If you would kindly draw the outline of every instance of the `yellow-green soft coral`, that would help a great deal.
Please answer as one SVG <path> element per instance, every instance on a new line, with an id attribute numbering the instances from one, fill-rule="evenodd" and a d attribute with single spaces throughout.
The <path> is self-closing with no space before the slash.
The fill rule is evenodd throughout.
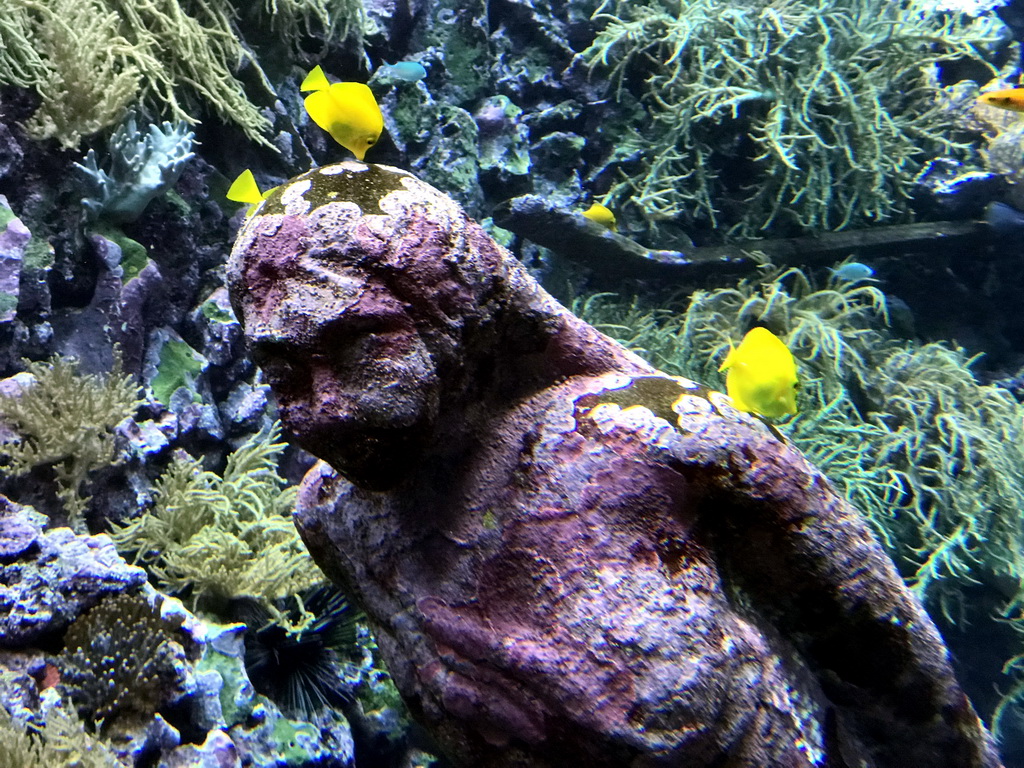
<path id="1" fill-rule="evenodd" d="M 943 61 L 962 60 L 985 66 L 980 48 L 995 39 L 993 26 L 953 14 L 940 15 L 913 2 L 885 0 L 687 0 L 605 0 L 593 18 L 605 25 L 584 56 L 598 71 L 609 74 L 619 96 L 633 83 L 641 83 L 636 92 L 648 114 L 628 143 L 642 158 L 642 168 L 613 185 L 606 203 L 619 210 L 631 209 L 650 220 L 676 219 L 730 229 L 732 234 L 749 237 L 774 223 L 832 229 L 906 214 L 909 192 L 924 161 L 941 155 L 969 160 L 969 146 L 957 142 L 953 119 L 940 102 L 934 68 Z"/>
<path id="2" fill-rule="evenodd" d="M 25 0 L 0 0 L 0 81 L 35 89 L 40 97 L 40 106 L 25 126 L 29 134 L 38 140 L 56 137 L 65 148 L 76 147 L 81 139 L 119 121 L 128 106 L 139 97 L 143 77 L 132 45 L 119 31 L 120 24 L 116 13 L 102 6 L 99 0 L 48 0 L 44 3 Z"/>
<path id="3" fill-rule="evenodd" d="M 271 147 L 266 135 L 271 125 L 234 75 L 242 61 L 248 61 L 267 88 L 266 99 L 271 101 L 270 87 L 251 51 L 242 42 L 233 23 L 234 7 L 226 0 L 0 0 L 0 82 L 35 89 L 42 104 L 26 126 L 36 139 L 56 138 L 65 148 L 75 148 L 83 138 L 121 121 L 127 107 L 142 103 L 162 117 L 195 124 L 198 105 L 207 104 L 226 122 L 238 125 L 251 140 Z M 267 0 L 270 23 L 278 22 L 285 39 L 292 39 L 318 25 L 329 35 L 350 35 L 362 30 L 362 7 L 353 0 Z"/>
<path id="4" fill-rule="evenodd" d="M 77 768 L 109 768 L 120 764 L 113 751 L 100 740 L 86 732 L 83 723 L 75 716 L 57 707 L 51 707 L 46 711 L 44 724 L 25 726 L 14 719 L 4 706 L 0 704 L 0 742 L 4 746 L 0 751 L 0 768 L 54 768 L 58 766 L 73 766 Z"/>
<path id="5" fill-rule="evenodd" d="M 179 455 L 156 484 L 156 502 L 151 509 L 117 529 L 112 536 L 119 550 L 130 554 L 154 576 L 160 588 L 177 593 L 189 588 L 194 602 L 207 597 L 217 601 L 239 596 L 253 596 L 270 607 L 276 599 L 297 593 L 325 579 L 313 563 L 291 520 L 296 489 L 286 488 L 276 469 L 277 459 L 285 444 L 277 442 L 280 426 L 275 427 L 250 439 L 229 456 L 223 476 L 202 469 L 199 461 Z"/>
<path id="6" fill-rule="evenodd" d="M 16 441 L 0 443 L 0 460 L 5 461 L 4 470 L 13 475 L 24 474 L 37 467 L 52 466 L 57 486 L 57 492 L 73 524 L 77 526 L 88 499 L 80 495 L 80 487 L 90 472 L 116 463 L 118 459 L 114 444 L 113 428 L 134 412 L 139 404 L 138 388 L 130 375 L 122 373 L 120 359 L 115 355 L 113 368 L 108 375 L 85 375 L 79 373 L 77 362 L 56 357 L 44 362 L 29 362 L 26 367 L 31 381 L 17 394 L 0 395 L 0 417 L 18 436 Z"/>

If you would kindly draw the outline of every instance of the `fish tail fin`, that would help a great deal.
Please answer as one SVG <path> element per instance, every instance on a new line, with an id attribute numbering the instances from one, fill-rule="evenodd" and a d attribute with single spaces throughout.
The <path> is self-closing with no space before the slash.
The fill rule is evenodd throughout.
<path id="1" fill-rule="evenodd" d="M 229 188 L 226 194 L 226 198 L 235 202 L 239 202 L 251 204 L 257 203 L 263 199 L 263 196 L 259 189 L 251 170 L 245 169 L 234 181 Z"/>

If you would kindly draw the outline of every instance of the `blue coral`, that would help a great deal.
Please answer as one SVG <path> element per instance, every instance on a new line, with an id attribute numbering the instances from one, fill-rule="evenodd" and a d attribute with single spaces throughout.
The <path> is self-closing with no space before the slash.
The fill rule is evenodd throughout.
<path id="1" fill-rule="evenodd" d="M 195 155 L 191 150 L 194 135 L 184 122 L 153 124 L 143 134 L 132 115 L 112 135 L 109 143 L 110 171 L 99 168 L 95 151 L 91 148 L 83 162 L 75 164 L 86 176 L 95 194 L 82 200 L 87 219 L 94 220 L 101 218 L 114 223 L 125 223 L 137 219 L 152 200 L 170 190 L 181 175 L 187 161 Z"/>

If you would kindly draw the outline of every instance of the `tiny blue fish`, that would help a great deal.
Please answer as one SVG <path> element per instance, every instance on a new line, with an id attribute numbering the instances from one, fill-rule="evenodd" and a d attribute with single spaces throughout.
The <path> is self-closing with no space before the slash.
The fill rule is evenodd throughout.
<path id="1" fill-rule="evenodd" d="M 408 82 L 415 82 L 421 80 L 427 76 L 427 70 L 423 65 L 414 61 L 403 61 L 393 64 L 385 63 L 378 68 L 378 74 L 385 77 L 396 80 L 402 80 Z"/>
<path id="2" fill-rule="evenodd" d="M 849 283 L 873 279 L 874 271 L 872 268 L 865 264 L 858 262 L 846 262 L 835 268 L 828 268 L 834 279 L 841 282 L 849 282 Z"/>

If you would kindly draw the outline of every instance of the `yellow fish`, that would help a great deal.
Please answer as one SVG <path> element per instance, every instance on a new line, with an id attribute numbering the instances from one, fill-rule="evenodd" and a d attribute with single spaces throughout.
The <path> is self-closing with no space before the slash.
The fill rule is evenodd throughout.
<path id="1" fill-rule="evenodd" d="M 595 222 L 604 226 L 613 231 L 617 231 L 617 223 L 615 215 L 610 209 L 603 205 L 595 202 L 585 211 L 582 215 Z"/>
<path id="2" fill-rule="evenodd" d="M 363 83 L 353 82 L 342 82 L 331 84 L 320 66 L 316 66 L 306 77 L 300 87 L 300 91 L 314 91 L 304 99 L 305 108 L 313 121 L 331 135 L 334 140 L 354 153 L 358 160 L 363 161 L 366 151 L 377 142 L 384 128 L 382 113 L 369 87 Z"/>
<path id="3" fill-rule="evenodd" d="M 232 201 L 246 203 L 250 205 L 246 215 L 252 215 L 259 203 L 272 193 L 278 187 L 273 187 L 264 192 L 260 191 L 251 170 L 247 169 L 236 178 L 227 191 L 226 198 Z"/>
<path id="4" fill-rule="evenodd" d="M 745 335 L 739 346 L 731 349 L 719 370 L 727 370 L 726 385 L 729 396 L 738 410 L 756 413 L 769 418 L 776 418 L 796 412 L 796 389 L 798 382 L 796 365 L 792 354 L 783 342 L 769 330 L 761 327 L 754 327 Z"/>
<path id="5" fill-rule="evenodd" d="M 978 100 L 981 103 L 1008 110 L 1018 112 L 1024 112 L 1024 88 L 1013 88 L 1009 89 L 1003 89 L 986 92 L 979 95 Z"/>

